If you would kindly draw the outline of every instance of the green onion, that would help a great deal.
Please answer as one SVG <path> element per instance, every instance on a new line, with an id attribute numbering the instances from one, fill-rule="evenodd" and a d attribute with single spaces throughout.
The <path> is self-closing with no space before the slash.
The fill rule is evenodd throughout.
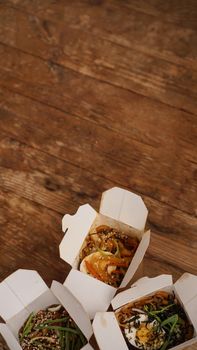
<path id="1" fill-rule="evenodd" d="M 43 322 L 39 325 L 41 327 L 46 325 L 47 324 L 58 323 L 67 321 L 69 317 L 68 316 L 63 318 L 57 319 L 49 319 Z"/>
<path id="2" fill-rule="evenodd" d="M 79 328 L 77 326 L 77 329 L 79 333 L 78 333 L 81 341 L 83 346 L 84 345 L 86 344 L 86 340 L 83 334 Z"/>
<path id="3" fill-rule="evenodd" d="M 154 311 L 149 311 L 147 304 L 146 306 L 145 304 L 144 309 L 148 315 L 149 316 L 153 317 L 154 318 L 160 323 L 161 323 L 161 319 L 156 315 L 152 312 Z"/>
<path id="4" fill-rule="evenodd" d="M 56 330 L 60 330 L 72 333 L 79 335 L 79 332 L 78 331 L 71 328 L 60 326 L 49 326 L 45 325 L 44 327 L 42 326 L 38 326 L 34 328 L 37 329 L 43 329 Z"/>
<path id="5" fill-rule="evenodd" d="M 32 320 L 34 316 L 34 313 L 32 312 L 29 317 L 23 330 L 23 333 L 21 339 L 22 341 L 24 337 L 28 335 L 31 331 L 33 325 Z"/>
<path id="6" fill-rule="evenodd" d="M 176 315 L 173 315 L 168 318 L 161 323 L 161 327 L 166 325 L 170 323 L 176 324 L 178 321 L 178 317 L 179 319 L 178 314 L 174 314 Z"/>
<path id="7" fill-rule="evenodd" d="M 161 310 L 152 311 L 151 310 L 152 314 L 157 314 L 162 313 L 166 310 L 170 308 L 176 304 L 171 304 L 167 306 L 161 309 Z"/>
<path id="8" fill-rule="evenodd" d="M 66 350 L 70 350 L 70 343 L 69 334 L 67 331 L 65 334 L 65 340 Z"/>
<path id="9" fill-rule="evenodd" d="M 163 327 L 164 326 L 167 324 L 172 323 L 171 329 L 170 329 L 169 333 L 168 338 L 165 342 L 160 350 L 166 350 L 166 349 L 169 344 L 171 336 L 178 321 L 178 314 L 176 314 L 172 316 L 162 322 L 161 327 L 163 323 Z"/>

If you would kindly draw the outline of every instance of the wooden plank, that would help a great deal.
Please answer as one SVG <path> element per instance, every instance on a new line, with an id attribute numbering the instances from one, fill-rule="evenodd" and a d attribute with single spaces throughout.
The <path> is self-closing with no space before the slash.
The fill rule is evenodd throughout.
<path id="1" fill-rule="evenodd" d="M 190 135 L 190 142 L 193 143 L 195 139 L 191 127 L 189 126 L 191 121 L 196 126 L 195 118 L 186 113 L 178 111 L 127 91 L 121 90 L 104 83 L 85 77 L 80 77 L 77 73 L 58 65 L 47 62 L 32 56 L 0 44 L 1 84 L 13 89 L 22 94 L 26 94 L 31 97 L 58 108 L 66 112 L 71 112 L 109 128 L 113 129 L 133 137 L 143 142 L 155 146 L 166 143 L 166 137 L 170 138 L 167 145 L 172 148 L 170 130 L 177 127 L 179 123 L 184 127 L 177 130 L 178 134 L 178 142 L 184 142 L 186 138 Z M 157 125 L 158 121 L 163 131 L 166 127 L 168 135 L 158 132 Z M 124 117 L 125 123 L 122 123 L 121 115 Z M 137 122 L 139 120 L 139 127 Z"/>
<path id="2" fill-rule="evenodd" d="M 196 119 L 192 116 L 188 114 L 152 101 L 146 98 L 127 91 L 121 90 L 105 83 L 97 81 L 95 90 L 95 80 L 85 77 L 81 77 L 76 73 L 60 66 L 47 63 L 40 59 L 15 50 L 6 46 L 0 45 L 0 59 L 2 70 L 0 67 L 1 75 L 1 84 L 19 93 L 33 98 L 57 108 L 65 112 L 74 114 L 84 119 L 87 119 L 109 129 L 125 135 L 143 143 L 157 147 L 161 145 L 168 149 L 172 149 L 174 142 L 174 131 L 176 128 L 177 148 L 184 147 L 184 155 L 187 155 L 187 159 L 194 160 L 195 156 L 194 150 Z M 121 122 L 123 117 L 124 123 Z M 158 122 L 160 126 L 158 130 Z"/>
<path id="3" fill-rule="evenodd" d="M 177 24 L 182 27 L 197 29 L 196 17 L 197 13 L 196 0 L 188 0 L 187 3 L 183 0 L 166 0 L 165 2 L 161 0 L 148 0 L 150 1 L 142 0 L 125 0 L 123 3 L 118 0 L 98 1 L 99 0 L 85 1 L 80 1 L 75 0 L 75 3 L 71 4 L 69 2 L 60 0 L 56 1 L 47 1 L 45 0 L 41 2 L 38 0 L 37 1 L 21 0 L 16 2 L 16 0 L 7 0 L 6 4 L 33 14 L 44 15 L 48 18 L 53 14 L 55 20 L 61 20 L 70 7 L 77 6 L 82 8 L 82 6 L 87 8 L 92 6 L 93 10 L 95 7 L 102 8 L 103 12 L 107 7 L 109 11 L 113 9 L 117 9 L 121 12 L 125 13 L 124 6 L 128 10 L 133 10 L 141 12 L 146 15 L 153 16 L 159 18 L 163 22 L 168 22 Z"/>
<path id="4" fill-rule="evenodd" d="M 140 20 L 135 13 L 128 23 L 132 23 L 132 28 L 125 29 L 124 26 L 130 14 L 121 23 L 122 28 L 117 24 L 120 17 L 117 12 L 114 22 L 108 20 L 110 11 L 105 11 L 97 10 L 93 7 L 87 7 L 93 12 L 85 14 L 88 18 L 88 27 L 81 21 L 76 22 L 76 18 L 82 18 L 85 10 L 79 6 L 72 8 L 66 9 L 62 21 L 53 22 L 54 14 L 52 8 L 42 13 L 50 13 L 53 19 L 47 20 L 33 16 L 6 6 L 2 6 L 0 17 L 0 41 L 24 51 L 38 56 L 74 70 L 84 75 L 105 81 L 125 89 L 139 93 L 165 103 L 196 114 L 197 110 L 197 68 L 195 59 L 196 53 L 196 33 L 190 30 L 178 32 L 179 27 L 173 30 L 167 25 L 161 27 L 161 20 L 155 25 L 157 29 L 151 30 L 152 21 L 147 25 L 145 19 Z M 167 47 L 164 49 L 165 43 L 161 43 L 161 37 L 169 41 Z M 173 54 L 168 50 L 178 50 L 175 45 L 179 46 L 180 52 Z M 150 38 L 142 31 L 150 28 Z M 172 36 L 177 39 L 172 46 Z M 158 47 L 158 52 L 154 53 L 153 47 Z M 135 37 L 135 32 L 139 33 L 140 37 Z M 166 36 L 161 36 L 162 32 L 166 32 Z M 107 28 L 108 22 L 113 27 Z M 26 36 L 22 35 L 25 29 Z M 143 21 L 144 26 L 140 26 Z"/>
<path id="5" fill-rule="evenodd" d="M 107 181 L 103 176 L 94 175 L 88 170 L 79 171 L 79 167 L 68 162 L 57 158 L 46 153 L 45 150 L 39 150 L 18 141 L 1 131 L 0 146 L 1 151 L 0 166 L 0 182 L 1 186 L 9 191 L 12 191 L 18 195 L 35 202 L 62 214 L 66 212 L 65 202 L 69 202 L 69 210 L 75 212 L 78 205 L 88 202 L 96 208 L 102 192 L 116 184 L 113 179 Z M 197 248 L 195 237 L 195 229 L 197 221 L 194 217 L 190 216 L 146 196 L 144 198 L 147 206 L 150 210 L 147 226 L 162 237 L 168 236 L 172 241 L 176 241 L 178 236 L 183 244 L 193 249 Z"/>
<path id="6" fill-rule="evenodd" d="M 193 145 L 195 138 L 193 130 L 196 126 L 196 120 L 191 115 L 149 100 L 149 99 L 127 91 L 121 90 L 103 82 L 97 81 L 95 90 L 95 80 L 86 77 L 82 77 L 73 71 L 32 56 L 0 44 L 1 83 L 9 88 L 45 103 L 53 106 L 66 112 L 71 112 L 79 116 L 90 120 L 102 125 L 106 128 L 113 129 L 142 142 L 155 146 L 164 145 L 171 149 L 173 140 L 173 131 L 176 127 L 177 139 L 179 146 L 184 147 L 186 152 L 189 147 L 193 153 Z M 163 133 L 158 130 L 158 122 Z M 192 153 L 187 155 L 192 158 Z M 194 123 L 194 128 L 190 125 Z M 166 138 L 168 138 L 168 142 L 166 144 Z M 121 122 L 124 117 L 124 123 Z"/>
<path id="7" fill-rule="evenodd" d="M 0 191 L 0 204 L 1 208 L 0 215 L 0 221 L 1 233 L 0 238 L 1 254 L 0 277 L 0 282 L 2 280 L 15 270 L 19 268 L 36 269 L 42 276 L 49 285 L 54 278 L 62 282 L 63 282 L 69 270 L 68 265 L 58 258 L 58 246 L 62 236 L 60 227 L 61 217 L 59 214 L 44 207 L 18 196 L 13 193 L 1 188 Z"/>
<path id="8" fill-rule="evenodd" d="M 130 40 L 132 34 L 132 43 L 137 49 L 142 48 L 149 54 L 150 50 L 154 54 L 165 59 L 174 61 L 183 58 L 187 59 L 191 52 L 184 50 L 186 44 L 184 40 L 179 42 L 179 39 L 186 39 L 184 35 L 189 35 L 189 38 L 195 40 L 194 38 L 197 27 L 196 23 L 197 9 L 195 0 L 188 0 L 187 5 L 183 4 L 184 0 L 179 1 L 177 0 L 172 1 L 168 0 L 164 2 L 156 0 L 147 1 L 143 0 L 136 0 L 132 1 L 128 0 L 121 2 L 117 0 L 103 1 L 98 3 L 94 2 L 75 0 L 75 2 L 53 1 L 43 0 L 41 3 L 39 0 L 31 2 L 26 0 L 16 3 L 16 0 L 8 0 L 5 5 L 10 6 L 25 13 L 36 16 L 38 18 L 46 20 L 45 24 L 49 31 L 50 22 L 58 24 L 63 23 L 71 26 L 75 28 L 81 26 L 81 29 L 86 29 L 97 35 L 102 34 L 109 36 L 113 33 L 113 37 L 116 41 L 118 37 L 122 37 L 122 45 L 126 42 L 126 38 Z M 172 46 L 172 33 L 176 33 L 177 36 L 174 41 L 175 47 Z M 161 33 L 166 35 L 160 35 L 160 43 L 156 39 L 156 35 Z M 194 46 L 189 49 L 195 50 Z M 191 55 L 192 61 L 195 57 Z M 142 36 L 145 32 L 146 37 Z"/>
<path id="9" fill-rule="evenodd" d="M 193 215 L 195 215 L 195 192 L 196 184 L 194 180 L 196 172 L 196 164 L 184 159 L 184 153 L 186 157 L 188 152 L 181 148 L 183 159 L 179 157 L 180 151 L 175 140 L 171 149 L 154 147 L 145 143 L 139 142 L 121 135 L 115 131 L 109 130 L 88 120 L 84 120 L 75 116 L 47 107 L 42 104 L 35 102 L 16 94 L 1 91 L 1 118 L 0 129 L 9 133 L 21 141 L 64 160 L 68 161 L 84 169 L 89 170 L 94 174 L 101 176 L 106 179 L 115 181 L 125 187 L 132 188 L 136 191 Z M 50 119 L 50 128 L 47 126 Z"/>
<path id="10" fill-rule="evenodd" d="M 121 5 L 125 6 L 130 9 L 138 11 L 157 17 L 163 21 L 178 24 L 182 28 L 188 28 L 197 29 L 197 20 L 196 22 L 197 11 L 196 0 L 187 0 L 187 2 L 184 0 L 164 0 L 166 1 L 160 0 L 148 0 L 150 1 L 144 0 L 125 0 Z M 120 5 L 120 3 L 118 0 L 114 0 L 117 5 Z"/>
<path id="11" fill-rule="evenodd" d="M 99 177 L 93 177 L 87 172 L 83 172 L 83 178 L 79 177 L 79 172 L 76 166 L 73 166 L 18 142 L 6 136 L 1 139 L 0 149 L 4 151 L 1 154 L 0 181 L 1 188 L 22 197 L 21 201 L 11 201 L 12 209 L 12 216 L 19 215 L 20 220 L 24 218 L 21 210 L 26 210 L 26 214 L 32 217 L 28 219 L 31 224 L 33 215 L 37 229 L 43 227 L 40 217 L 35 221 L 36 215 L 23 204 L 26 199 L 36 203 L 32 203 L 30 207 L 40 204 L 45 208 L 40 211 L 40 205 L 38 210 L 42 215 L 49 232 L 51 232 L 50 225 L 51 219 L 42 213 L 49 210 L 51 216 L 51 209 L 56 212 L 63 214 L 69 210 L 75 212 L 79 204 L 85 204 L 89 198 L 92 206 L 97 207 L 100 199 L 101 192 L 107 188 L 111 187 L 113 183 L 109 181 L 108 183 Z M 196 273 L 196 252 L 195 227 L 196 220 L 187 215 L 183 216 L 178 211 L 174 210 L 172 216 L 168 215 L 168 224 L 172 231 L 165 231 L 165 223 L 164 216 L 169 208 L 145 197 L 145 201 L 150 211 L 150 217 L 148 225 L 152 222 L 151 226 L 153 227 L 152 240 L 149 250 L 150 257 L 154 260 L 158 261 L 158 266 L 152 266 L 151 261 L 146 268 L 146 273 L 150 275 L 157 272 L 162 264 L 164 269 L 168 268 L 172 272 L 178 266 L 177 272 L 182 273 L 184 269 L 192 273 Z M 15 237 L 20 235 L 17 229 L 17 235 L 12 233 L 17 227 L 19 221 L 7 219 L 7 206 L 3 205 L 2 219 L 3 229 L 13 235 L 11 241 L 16 243 Z M 56 236 L 61 224 L 56 222 L 58 217 L 53 213 L 55 227 L 51 240 Z M 10 244 L 10 236 L 6 236 L 7 242 L 3 242 L 4 249 L 8 249 L 7 244 Z M 32 251 L 40 237 L 36 230 L 35 234 L 37 239 L 30 248 Z M 19 248 L 21 243 L 24 248 L 25 243 L 19 238 Z M 156 226 L 161 227 L 156 232 L 154 229 L 154 221 Z M 179 252 L 175 261 L 174 254 L 174 250 Z M 27 223 L 23 229 L 27 231 Z M 47 237 L 45 230 L 42 234 Z M 187 227 L 187 234 L 185 234 L 185 227 Z M 8 228 L 4 225 L 7 221 Z M 40 248 L 44 249 L 44 243 Z M 65 177 L 65 173 L 70 175 Z M 33 228 L 31 233 L 34 234 Z M 28 239 L 32 239 L 28 235 Z M 39 257 L 40 251 L 37 253 Z M 3 255 L 6 256 L 5 251 Z"/>

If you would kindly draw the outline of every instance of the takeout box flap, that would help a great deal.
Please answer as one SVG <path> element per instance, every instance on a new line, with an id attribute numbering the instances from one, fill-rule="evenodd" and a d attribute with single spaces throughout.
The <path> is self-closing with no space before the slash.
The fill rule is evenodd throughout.
<path id="1" fill-rule="evenodd" d="M 88 340 L 89 340 L 93 333 L 93 331 L 89 317 L 80 303 L 68 289 L 57 281 L 53 281 L 51 288 L 52 291 L 57 298 L 67 311 L 71 317 L 75 322 L 87 339 Z"/>
<path id="2" fill-rule="evenodd" d="M 127 190 L 122 189 L 118 187 L 114 187 L 104 192 L 103 192 L 102 196 L 99 210 L 101 214 L 111 217 L 115 219 L 133 227 L 139 230 L 143 230 L 144 229 L 148 213 L 148 211 L 141 197 Z"/>
<path id="3" fill-rule="evenodd" d="M 141 240 L 129 267 L 121 283 L 120 288 L 123 288 L 127 286 L 127 285 L 132 279 L 139 266 L 142 261 L 150 242 L 150 231 L 147 231 L 143 236 Z"/>
<path id="4" fill-rule="evenodd" d="M 81 350 L 94 350 L 92 346 L 90 344 L 86 344 Z"/>
<path id="5" fill-rule="evenodd" d="M 120 329 L 114 313 L 112 312 L 97 312 L 94 319 L 93 324 L 93 328 L 95 337 L 100 349 L 103 350 L 107 350 L 111 349 L 116 350 L 128 350 L 128 348 Z"/>
<path id="6" fill-rule="evenodd" d="M 66 286 L 83 306 L 85 310 L 91 319 L 95 316 L 95 313 L 99 310 L 106 311 L 110 304 L 111 300 L 115 294 L 116 288 L 112 287 L 86 274 L 82 273 L 78 270 L 72 269 L 68 275 L 63 285 Z"/>
<path id="7" fill-rule="evenodd" d="M 65 233 L 64 237 L 61 242 L 59 247 L 60 253 L 60 257 L 65 261 L 71 265 L 73 265 L 78 254 L 80 250 L 86 236 L 89 231 L 92 224 L 97 214 L 95 210 L 90 206 L 90 205 L 86 204 L 79 207 L 75 215 L 71 215 L 67 214 L 63 217 L 62 222 L 62 229 Z"/>
<path id="8" fill-rule="evenodd" d="M 188 273 L 184 273 L 180 278 L 174 285 L 174 287 L 177 293 L 181 300 L 184 304 L 184 306 L 193 324 L 196 331 L 197 333 L 197 276 Z"/>
<path id="9" fill-rule="evenodd" d="M 92 346 L 88 343 L 83 347 L 82 346 L 81 350 L 94 350 Z"/>
<path id="10" fill-rule="evenodd" d="M 124 305 L 130 302 L 132 302 L 138 299 L 163 288 L 170 286 L 173 284 L 172 277 L 171 275 L 161 275 L 159 276 L 154 278 L 150 278 L 146 277 L 142 278 L 135 283 L 128 289 L 116 295 L 111 302 L 111 304 L 114 310 L 115 310 Z"/>
<path id="11" fill-rule="evenodd" d="M 0 316 L 6 321 L 12 318 L 19 313 L 34 300 L 40 296 L 49 289 L 40 276 L 36 271 L 19 269 L 15 272 L 6 278 L 0 285 Z"/>
<path id="12" fill-rule="evenodd" d="M 5 340 L 7 344 L 10 349 L 11 350 L 22 350 L 21 346 L 18 343 L 16 339 L 12 333 L 9 328 L 6 324 L 0 324 L 0 334 L 2 335 Z"/>

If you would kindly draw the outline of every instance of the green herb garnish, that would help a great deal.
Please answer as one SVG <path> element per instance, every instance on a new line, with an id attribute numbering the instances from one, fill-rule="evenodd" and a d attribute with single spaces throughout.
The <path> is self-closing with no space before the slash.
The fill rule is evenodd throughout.
<path id="1" fill-rule="evenodd" d="M 23 332 L 20 340 L 22 341 L 25 336 L 26 336 L 30 333 L 33 326 L 32 320 L 34 316 L 34 313 L 32 312 L 27 320 L 23 330 Z"/>

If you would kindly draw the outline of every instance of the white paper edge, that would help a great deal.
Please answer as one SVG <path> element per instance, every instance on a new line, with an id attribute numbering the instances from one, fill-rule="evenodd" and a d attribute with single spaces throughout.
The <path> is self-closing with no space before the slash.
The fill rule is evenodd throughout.
<path id="1" fill-rule="evenodd" d="M 99 212 L 102 214 L 113 218 L 135 228 L 139 230 L 144 230 L 145 225 L 148 213 L 148 211 L 141 197 L 130 191 L 122 189 L 118 187 L 114 187 L 104 192 L 103 192 L 101 200 Z"/>
<path id="2" fill-rule="evenodd" d="M 90 319 L 93 319 L 97 311 L 106 311 L 108 308 L 112 299 L 116 292 L 116 288 L 112 287 L 86 274 L 81 272 L 78 270 L 72 269 L 68 275 L 63 285 L 66 286 L 81 304 L 89 316 Z"/>
<path id="3" fill-rule="evenodd" d="M 79 207 L 76 213 L 72 216 L 67 214 L 63 217 L 62 222 L 62 226 L 63 232 L 66 232 L 59 246 L 60 256 L 62 259 L 72 266 L 74 263 L 78 255 L 85 238 L 88 233 L 93 222 L 97 214 L 97 213 L 88 203 Z"/>
<path id="4" fill-rule="evenodd" d="M 186 310 L 194 326 L 196 333 L 197 331 L 197 276 L 193 275 L 189 273 L 184 273 L 174 285 L 177 294 L 184 304 Z"/>
<path id="5" fill-rule="evenodd" d="M 33 270 L 19 269 L 6 278 L 0 285 L 0 314 L 2 318 L 6 321 L 8 321 L 18 313 L 28 306 L 32 301 L 36 299 L 48 290 L 48 288 L 46 284 L 38 273 L 38 272 Z"/>
<path id="6" fill-rule="evenodd" d="M 94 350 L 92 346 L 88 343 L 82 348 L 80 349 L 82 350 Z"/>
<path id="7" fill-rule="evenodd" d="M 7 325 L 5 324 L 0 323 L 0 332 L 3 337 L 7 343 L 7 344 L 10 349 L 11 350 L 22 350 L 21 346 L 18 343 L 16 339 L 12 333 Z"/>
<path id="8" fill-rule="evenodd" d="M 111 304 L 114 310 L 115 310 L 124 305 L 130 302 L 132 302 L 140 298 L 144 297 L 148 294 L 155 292 L 161 289 L 172 285 L 173 284 L 172 277 L 171 275 L 162 275 L 152 278 L 144 277 L 136 282 L 128 289 L 118 294 L 112 299 Z"/>
<path id="9" fill-rule="evenodd" d="M 89 342 L 89 340 L 93 333 L 93 331 L 89 317 L 80 303 L 68 289 L 57 281 L 53 281 L 51 287 L 51 289 L 54 294 L 67 311 L 71 317 L 75 322 L 87 339 Z"/>
<path id="10" fill-rule="evenodd" d="M 197 341 L 197 337 L 195 337 L 185 342 L 174 347 L 168 350 L 176 350 L 185 349 L 185 348 L 190 346 L 191 345 L 195 344 Z"/>
<path id="11" fill-rule="evenodd" d="M 145 232 L 141 240 L 133 258 L 125 275 L 123 279 L 119 288 L 124 288 L 130 282 L 138 268 L 141 263 L 148 248 L 150 241 L 150 230 L 146 232 Z"/>
<path id="12" fill-rule="evenodd" d="M 115 316 L 114 312 L 97 312 L 96 314 L 93 322 L 93 326 L 94 334 L 100 350 L 107 350 L 111 349 L 116 350 L 128 350 L 128 348 L 121 331 Z"/>

